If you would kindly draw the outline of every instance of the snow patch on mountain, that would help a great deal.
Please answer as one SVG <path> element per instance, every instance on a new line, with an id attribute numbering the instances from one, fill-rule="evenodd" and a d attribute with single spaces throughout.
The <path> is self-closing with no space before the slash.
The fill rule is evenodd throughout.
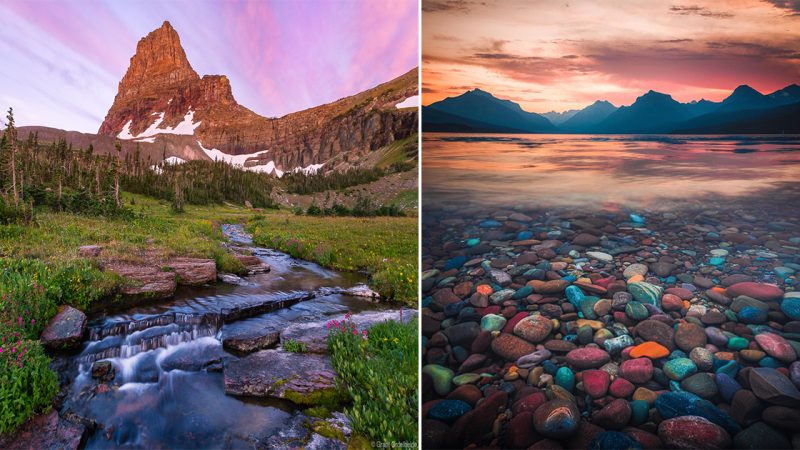
<path id="1" fill-rule="evenodd" d="M 420 104 L 420 95 L 415 95 L 410 97 L 409 97 L 395 105 L 397 109 L 413 107 L 419 108 Z"/>
<path id="2" fill-rule="evenodd" d="M 169 127 L 159 128 L 164 118 L 165 112 L 151 114 L 159 116 L 145 131 L 137 135 L 132 135 L 130 129 L 133 120 L 130 120 L 124 125 L 122 130 L 117 136 L 119 139 L 128 140 L 134 139 L 139 140 L 155 136 L 159 134 L 190 135 L 194 135 L 194 131 L 200 125 L 202 121 L 194 122 L 194 111 L 190 109 L 184 117 L 182 121 L 174 127 Z"/>

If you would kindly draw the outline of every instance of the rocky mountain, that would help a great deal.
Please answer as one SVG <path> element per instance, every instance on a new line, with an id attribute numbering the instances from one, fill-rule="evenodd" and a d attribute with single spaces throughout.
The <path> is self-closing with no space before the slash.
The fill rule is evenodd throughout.
<path id="1" fill-rule="evenodd" d="M 581 111 L 577 109 L 574 109 L 561 112 L 552 111 L 544 113 L 539 114 L 544 117 L 550 121 L 553 125 L 559 126 L 568 120 Z"/>
<path id="2" fill-rule="evenodd" d="M 418 108 L 399 108 L 398 104 L 418 94 L 417 68 L 395 79 L 363 92 L 334 102 L 276 118 L 263 117 L 238 103 L 232 93 L 230 82 L 224 75 L 207 75 L 200 77 L 191 66 L 181 45 L 179 35 L 168 21 L 140 40 L 126 73 L 120 82 L 114 101 L 97 134 L 145 144 L 171 140 L 176 136 L 190 136 L 182 139 L 191 151 L 184 152 L 190 159 L 203 158 L 220 159 L 241 164 L 250 169 L 279 174 L 291 170 L 314 170 L 324 165 L 326 171 L 357 165 L 362 157 L 373 151 L 416 133 Z"/>
<path id="3" fill-rule="evenodd" d="M 556 132 L 556 127 L 545 118 L 538 114 L 525 111 L 516 103 L 509 100 L 500 99 L 485 91 L 478 89 L 474 89 L 456 97 L 450 97 L 427 106 L 423 114 L 423 128 L 428 131 L 449 131 L 458 127 L 475 128 L 483 132 L 494 130 L 500 132 L 543 133 Z M 448 122 L 441 122 L 441 117 L 446 117 Z M 426 112 L 430 115 L 427 119 Z M 487 127 L 491 130 L 482 129 Z"/>
<path id="4" fill-rule="evenodd" d="M 589 132 L 600 123 L 617 110 L 617 107 L 607 101 L 601 101 L 599 100 L 574 114 L 570 118 L 559 125 L 560 129 L 571 132 Z"/>

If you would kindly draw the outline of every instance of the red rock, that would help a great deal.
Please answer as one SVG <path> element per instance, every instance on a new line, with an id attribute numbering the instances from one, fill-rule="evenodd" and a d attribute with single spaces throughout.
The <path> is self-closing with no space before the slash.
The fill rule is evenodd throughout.
<path id="1" fill-rule="evenodd" d="M 458 387 L 448 394 L 447 399 L 452 400 L 461 400 L 473 406 L 481 399 L 483 398 L 483 394 L 479 388 L 473 384 L 458 386 Z M 426 414 L 422 415 L 426 417 Z"/>
<path id="2" fill-rule="evenodd" d="M 625 361 L 620 365 L 620 376 L 633 383 L 640 384 L 647 382 L 653 377 L 653 368 L 652 361 L 648 358 L 638 358 Z"/>
<path id="3" fill-rule="evenodd" d="M 529 447 L 529 450 L 563 450 L 564 448 L 559 441 L 551 439 L 543 439 L 538 441 Z"/>
<path id="4" fill-rule="evenodd" d="M 67 305 L 60 307 L 58 312 L 48 323 L 41 335 L 40 340 L 45 347 L 52 349 L 66 349 L 75 347 L 80 344 L 86 328 L 87 318 L 85 314 L 79 310 Z"/>
<path id="5" fill-rule="evenodd" d="M 491 349 L 498 355 L 509 361 L 515 361 L 521 357 L 527 355 L 536 351 L 536 346 L 523 339 L 513 335 L 505 333 L 501 333 L 498 337 L 494 338 L 491 342 Z"/>
<path id="6" fill-rule="evenodd" d="M 505 447 L 513 449 L 524 449 L 529 447 L 536 441 L 541 440 L 541 436 L 536 432 L 533 426 L 533 412 L 526 411 L 519 414 L 515 414 L 505 430 Z"/>
<path id="7" fill-rule="evenodd" d="M 727 448 L 731 446 L 732 442 L 730 435 L 721 427 L 699 416 L 682 416 L 666 420 L 660 423 L 658 429 L 658 435 L 666 447 L 682 449 L 693 449 L 702 448 L 706 449 Z"/>
<path id="8" fill-rule="evenodd" d="M 544 392 L 536 392 L 526 396 L 513 404 L 512 407 L 512 411 L 515 415 L 524 412 L 534 412 L 543 404 L 548 400 Z"/>
<path id="9" fill-rule="evenodd" d="M 607 292 L 607 288 L 597 285 L 578 282 L 575 282 L 574 285 L 577 286 L 586 292 L 592 294 L 602 295 Z"/>
<path id="10" fill-rule="evenodd" d="M 689 300 L 693 298 L 692 292 L 687 289 L 675 287 L 665 289 L 665 293 L 674 295 L 684 300 Z"/>
<path id="11" fill-rule="evenodd" d="M 585 347 L 570 351 L 566 356 L 566 361 L 572 366 L 578 369 L 584 369 L 599 368 L 610 360 L 610 355 L 605 351 L 601 349 L 592 347 Z"/>
<path id="12" fill-rule="evenodd" d="M 474 409 L 468 412 L 457 420 L 452 427 L 452 437 L 457 447 L 465 447 L 473 443 L 480 443 L 481 438 L 492 430 L 492 426 L 496 418 L 501 407 L 505 407 L 508 397 L 507 393 L 503 391 L 496 391 L 487 397 Z"/>
<path id="13" fill-rule="evenodd" d="M 620 429 L 625 426 L 629 422 L 632 413 L 630 405 L 627 400 L 621 399 L 615 399 L 598 411 L 593 414 L 592 421 L 597 425 L 607 429 Z"/>
<path id="14" fill-rule="evenodd" d="M 86 427 L 79 424 L 74 424 L 60 417 L 57 411 L 53 409 L 49 413 L 36 416 L 30 419 L 13 432 L 0 436 L 0 447 L 10 450 L 37 449 L 47 449 L 74 450 L 79 448 L 87 433 Z"/>
<path id="15" fill-rule="evenodd" d="M 472 353 L 482 353 L 486 352 L 489 348 L 492 340 L 491 333 L 487 331 L 481 331 L 472 343 L 471 347 L 470 349 Z"/>
<path id="16" fill-rule="evenodd" d="M 777 301 L 783 298 L 784 293 L 782 289 L 775 285 L 771 284 L 751 282 L 739 282 L 726 288 L 726 295 L 731 298 L 743 295 L 763 301 Z"/>
<path id="17" fill-rule="evenodd" d="M 609 276 L 611 277 L 601 278 L 595 281 L 594 284 L 602 287 L 608 289 L 609 287 L 616 279 L 614 276 Z"/>
<path id="18" fill-rule="evenodd" d="M 582 379 L 584 391 L 592 397 L 595 398 L 600 398 L 605 396 L 608 391 L 610 382 L 610 377 L 608 373 L 602 370 L 587 370 L 582 373 Z"/>
<path id="19" fill-rule="evenodd" d="M 797 358 L 797 354 L 793 347 L 782 337 L 773 333 L 762 333 L 755 336 L 755 339 L 759 346 L 769 355 L 785 363 L 793 363 Z"/>
<path id="20" fill-rule="evenodd" d="M 215 261 L 211 259 L 185 258 L 174 258 L 167 263 L 167 266 L 175 272 L 177 276 L 177 283 L 183 285 L 196 286 L 216 282 L 217 274 Z"/>
<path id="21" fill-rule="evenodd" d="M 623 378 L 618 378 L 613 381 L 609 387 L 609 393 L 615 397 L 622 398 L 627 398 L 631 396 L 635 390 L 635 386 L 629 381 Z"/>
<path id="22" fill-rule="evenodd" d="M 570 438 L 565 442 L 566 448 L 573 449 L 587 449 L 592 441 L 601 433 L 605 431 L 603 428 L 585 420 L 581 420 L 578 430 L 576 435 Z"/>
<path id="23" fill-rule="evenodd" d="M 635 427 L 625 427 L 622 431 L 632 437 L 639 442 L 644 450 L 655 450 L 665 448 L 660 438 L 654 434 Z"/>
<path id="24" fill-rule="evenodd" d="M 681 298 L 676 295 L 667 293 L 662 296 L 661 303 L 662 309 L 665 311 L 680 311 L 683 307 L 683 302 Z"/>

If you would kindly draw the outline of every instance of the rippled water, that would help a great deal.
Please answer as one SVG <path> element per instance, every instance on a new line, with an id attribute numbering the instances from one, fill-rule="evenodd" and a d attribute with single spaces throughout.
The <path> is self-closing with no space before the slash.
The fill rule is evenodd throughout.
<path id="1" fill-rule="evenodd" d="M 685 203 L 700 198 L 740 197 L 796 184 L 800 175 L 800 136 L 644 136 L 622 135 L 525 135 L 425 133 L 423 137 L 423 206 L 470 203 L 487 206 L 616 206 L 672 207 L 675 202 Z"/>
<path id="2" fill-rule="evenodd" d="M 347 288 L 365 280 L 358 274 L 336 272 L 273 250 L 253 247 L 249 249 L 272 268 L 271 272 L 247 277 L 242 285 L 219 284 L 198 288 L 181 288 L 173 299 L 135 307 L 91 319 L 89 323 L 89 337 L 78 354 L 61 358 L 58 362 L 60 376 L 68 382 L 66 398 L 60 413 L 73 413 L 84 420 L 97 422 L 98 428 L 87 443 L 86 448 L 252 448 L 255 442 L 264 442 L 275 433 L 292 426 L 295 409 L 288 401 L 237 398 L 225 394 L 222 367 L 226 360 L 237 357 L 222 349 L 221 339 L 229 333 L 240 334 L 260 330 L 281 331 L 290 325 L 304 326 L 333 318 L 341 318 L 347 311 L 384 310 L 384 306 L 336 293 L 336 288 Z M 318 292 L 317 298 L 296 303 L 287 302 L 273 311 L 240 320 L 226 322 L 220 316 L 226 309 L 298 297 L 309 291 Z M 110 361 L 116 370 L 116 376 L 108 390 L 91 377 L 92 362 L 101 360 Z M 238 228 L 224 227 L 234 244 L 250 246 L 251 242 Z"/>

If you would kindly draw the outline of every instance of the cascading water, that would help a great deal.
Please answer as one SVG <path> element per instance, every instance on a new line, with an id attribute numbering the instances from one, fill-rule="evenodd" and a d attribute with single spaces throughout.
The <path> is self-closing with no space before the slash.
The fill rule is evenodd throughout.
<path id="1" fill-rule="evenodd" d="M 252 447 L 254 442 L 263 442 L 291 422 L 295 409 L 289 402 L 273 400 L 246 400 L 225 395 L 221 371 L 226 361 L 238 357 L 225 351 L 221 342 L 226 336 L 263 330 L 279 332 L 298 324 L 324 323 L 328 318 L 340 318 L 348 311 L 381 309 L 380 305 L 341 294 L 346 289 L 364 280 L 358 275 L 338 273 L 273 250 L 252 248 L 250 239 L 239 226 L 225 225 L 223 231 L 235 245 L 248 248 L 273 269 L 268 273 L 253 275 L 242 285 L 222 285 L 181 289 L 173 299 L 127 309 L 105 317 L 95 317 L 90 321 L 87 340 L 77 355 L 63 358 L 58 369 L 67 380 L 67 395 L 61 410 L 97 424 L 97 429 L 89 438 L 86 448 L 129 447 Z M 99 379 L 93 377 L 93 367 L 109 362 L 112 370 Z"/>

